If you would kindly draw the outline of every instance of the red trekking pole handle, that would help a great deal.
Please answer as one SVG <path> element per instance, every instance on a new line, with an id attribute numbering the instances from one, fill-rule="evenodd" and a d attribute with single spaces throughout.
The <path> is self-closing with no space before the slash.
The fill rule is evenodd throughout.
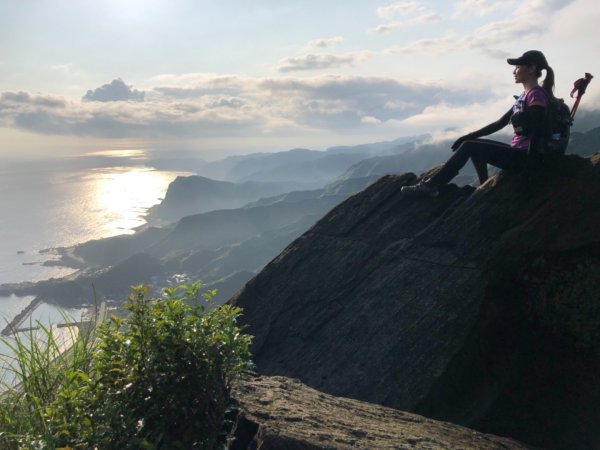
<path id="1" fill-rule="evenodd" d="M 575 93 L 577 93 L 576 100 L 571 112 L 571 118 L 573 119 L 577 110 L 581 97 L 583 96 L 589 84 L 593 77 L 590 73 L 585 73 L 584 79 L 583 77 L 575 81 L 573 89 L 569 95 L 573 98 Z"/>

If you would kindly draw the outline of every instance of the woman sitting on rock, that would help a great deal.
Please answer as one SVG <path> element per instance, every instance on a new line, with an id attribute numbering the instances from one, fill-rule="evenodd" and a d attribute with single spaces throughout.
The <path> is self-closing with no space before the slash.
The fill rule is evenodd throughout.
<path id="1" fill-rule="evenodd" d="M 526 51 L 521 57 L 507 60 L 508 64 L 515 66 L 513 73 L 516 82 L 523 85 L 524 91 L 517 99 L 513 107 L 497 121 L 459 138 L 451 147 L 455 153 L 434 176 L 415 185 L 402 187 L 402 194 L 414 196 L 437 196 L 439 186 L 449 183 L 470 158 L 475 168 L 481 185 L 488 179 L 487 164 L 504 169 L 517 169 L 524 166 L 529 154 L 533 153 L 543 134 L 545 116 L 550 99 L 554 99 L 554 73 L 542 52 L 535 50 Z M 480 138 L 498 131 L 512 122 L 515 133 L 510 144 Z M 542 74 L 542 70 L 546 70 L 546 75 L 541 87 L 538 81 Z"/>

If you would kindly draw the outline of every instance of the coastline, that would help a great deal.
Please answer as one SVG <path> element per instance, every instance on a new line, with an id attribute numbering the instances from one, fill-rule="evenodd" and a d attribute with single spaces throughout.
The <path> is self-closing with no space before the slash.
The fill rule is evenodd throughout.
<path id="1" fill-rule="evenodd" d="M 62 327 L 58 325 L 52 325 L 50 329 L 52 336 L 53 341 L 57 344 L 56 357 L 57 357 L 71 348 L 77 339 L 80 332 L 79 325 L 66 326 Z"/>
<path id="2" fill-rule="evenodd" d="M 77 256 L 74 252 L 78 244 L 77 245 L 68 247 L 54 247 L 40 250 L 38 254 L 46 255 L 50 254 L 56 256 L 56 259 L 51 259 L 41 262 L 40 265 L 47 267 L 62 267 L 74 269 L 80 269 L 86 267 L 86 263 L 83 258 Z"/>

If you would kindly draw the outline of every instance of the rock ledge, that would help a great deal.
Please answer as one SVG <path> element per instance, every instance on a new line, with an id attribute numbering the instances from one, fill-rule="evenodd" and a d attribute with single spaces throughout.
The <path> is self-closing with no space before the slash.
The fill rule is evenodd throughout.
<path id="1" fill-rule="evenodd" d="M 257 377 L 239 384 L 234 391 L 234 397 L 243 409 L 238 418 L 232 450 L 253 449 L 280 449 L 297 450 L 312 449 L 476 449 L 480 450 L 519 449 L 532 449 L 513 440 L 479 432 L 450 423 L 432 420 L 413 414 L 360 401 L 324 394 L 303 384 L 299 380 L 282 377 Z"/>

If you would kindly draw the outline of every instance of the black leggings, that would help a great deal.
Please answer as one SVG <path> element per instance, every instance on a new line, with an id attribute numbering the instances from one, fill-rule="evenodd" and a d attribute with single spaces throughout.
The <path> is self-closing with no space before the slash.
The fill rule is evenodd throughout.
<path id="1" fill-rule="evenodd" d="M 504 169 L 520 168 L 525 164 L 527 157 L 527 150 L 510 147 L 508 144 L 486 139 L 474 139 L 463 142 L 451 158 L 447 161 L 439 172 L 430 179 L 430 182 L 437 185 L 441 185 L 449 183 L 458 173 L 461 168 L 466 164 L 470 157 L 476 170 L 480 183 L 484 183 L 488 178 L 488 174 L 487 165 L 490 164 L 499 168 Z"/>

